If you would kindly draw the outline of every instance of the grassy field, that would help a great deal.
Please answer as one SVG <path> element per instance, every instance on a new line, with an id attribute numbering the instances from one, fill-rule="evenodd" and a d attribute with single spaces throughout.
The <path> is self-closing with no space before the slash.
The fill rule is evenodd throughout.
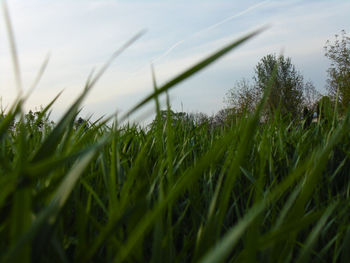
<path id="1" fill-rule="evenodd" d="M 46 117 L 57 97 L 33 119 L 22 113 L 22 106 L 26 97 L 21 95 L 7 112 L 0 115 L 0 262 L 7 262 L 350 262 L 350 185 L 349 174 L 350 114 L 339 120 L 335 114 L 331 120 L 321 119 L 306 128 L 301 123 L 285 120 L 278 113 L 266 123 L 259 123 L 269 92 L 269 86 L 255 113 L 247 118 L 237 118 L 224 127 L 213 128 L 208 124 L 197 126 L 185 121 L 172 121 L 170 113 L 166 119 L 160 119 L 158 96 L 208 65 L 256 34 L 256 32 L 232 43 L 160 86 L 154 80 L 154 91 L 125 115 L 118 118 L 111 117 L 86 125 L 76 126 L 74 121 L 79 113 L 81 102 L 103 73 L 110 61 L 88 80 L 81 95 L 57 124 L 52 125 Z M 128 116 L 146 104 L 155 102 L 159 120 L 147 129 L 120 123 Z M 12 125 L 16 117 L 20 119 L 16 126 Z"/>

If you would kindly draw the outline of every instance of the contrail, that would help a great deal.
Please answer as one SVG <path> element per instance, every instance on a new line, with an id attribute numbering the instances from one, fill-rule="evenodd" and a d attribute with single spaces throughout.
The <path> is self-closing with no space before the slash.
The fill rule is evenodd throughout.
<path id="1" fill-rule="evenodd" d="M 178 46 L 190 39 L 198 36 L 204 33 L 214 29 L 234 19 L 242 16 L 250 12 L 271 2 L 273 0 L 266 0 L 259 3 L 249 7 L 246 9 L 236 14 L 230 16 L 220 21 L 201 30 L 196 32 L 184 39 L 177 42 L 160 55 L 151 59 L 149 64 L 153 64 L 163 58 L 167 56 L 173 50 Z M 125 82 L 132 78 L 140 72 L 140 71 L 149 66 L 150 65 L 144 65 L 136 69 L 132 74 L 131 72 L 131 76 L 127 78 L 124 82 Z"/>
<path id="2" fill-rule="evenodd" d="M 186 41 L 192 38 L 194 38 L 219 26 L 228 22 L 234 19 L 242 16 L 250 12 L 251 11 L 260 7 L 267 4 L 268 3 L 272 1 L 270 0 L 266 0 L 262 2 L 261 2 L 250 7 L 242 11 L 237 14 L 232 15 L 210 26 L 199 31 L 194 33 L 186 38 L 177 42 L 174 44 L 162 54 L 159 56 L 151 60 L 151 64 L 165 57 L 166 56 L 173 50 L 178 46 L 185 42 Z"/>

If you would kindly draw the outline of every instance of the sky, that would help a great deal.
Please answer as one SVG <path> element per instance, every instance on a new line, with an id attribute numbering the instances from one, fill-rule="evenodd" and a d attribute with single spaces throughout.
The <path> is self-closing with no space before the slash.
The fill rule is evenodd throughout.
<path id="1" fill-rule="evenodd" d="M 326 78 L 326 71 L 330 63 L 324 56 L 324 45 L 343 29 L 350 33 L 350 0 L 283 0 L 278 1 L 198 0 L 139 1 L 133 0 L 8 0 L 7 3 L 14 32 L 20 65 L 21 76 L 24 90 L 29 90 L 45 58 L 49 54 L 49 64 L 39 84 L 26 102 L 26 110 L 35 110 L 47 105 L 59 92 L 64 91 L 53 107 L 52 117 L 55 121 L 60 117 L 82 90 L 91 70 L 100 68 L 118 48 L 140 31 L 145 29 L 146 33 L 117 58 L 90 93 L 83 103 L 82 116 L 96 118 L 117 112 L 124 113 L 153 90 L 151 71 L 151 64 L 153 64 L 158 85 L 163 84 L 192 65 L 225 45 L 262 26 L 269 25 L 268 29 L 230 53 L 204 70 L 173 88 L 169 93 L 172 107 L 175 111 L 202 112 L 212 115 L 224 107 L 224 96 L 242 78 L 251 79 L 254 74 L 254 68 L 261 58 L 269 53 L 282 54 L 291 58 L 293 63 L 307 81 L 311 80 L 320 92 L 325 92 Z M 2 108 L 9 107 L 17 95 L 7 33 L 2 11 L 0 21 L 0 95 Z M 136 114 L 133 119 L 141 122 L 150 118 L 155 103 L 151 103 Z M 162 96 L 161 102 L 165 107 L 165 100 Z"/>

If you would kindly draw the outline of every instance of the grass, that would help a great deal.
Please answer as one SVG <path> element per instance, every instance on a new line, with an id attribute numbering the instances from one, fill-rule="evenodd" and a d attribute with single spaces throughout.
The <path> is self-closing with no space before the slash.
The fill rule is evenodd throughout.
<path id="1" fill-rule="evenodd" d="M 74 122 L 84 98 L 115 57 L 139 36 L 128 42 L 98 71 L 89 78 L 83 91 L 57 124 L 53 125 L 45 118 L 59 95 L 52 100 L 33 121 L 21 112 L 26 96 L 20 95 L 8 112 L 1 112 L 0 133 L 0 262 L 238 262 L 350 262 L 350 234 L 349 207 L 350 182 L 348 172 L 350 168 L 349 152 L 350 136 L 349 112 L 343 120 L 329 122 L 321 120 L 304 129 L 303 124 L 284 120 L 279 114 L 265 123 L 259 122 L 269 91 L 269 86 L 256 111 L 247 118 L 238 118 L 223 128 L 212 128 L 209 124 L 196 126 L 187 121 L 174 121 L 170 113 L 164 120 L 160 115 L 158 97 L 260 32 L 256 31 L 224 47 L 183 72 L 162 86 L 158 86 L 154 75 L 154 91 L 119 119 L 112 116 L 92 124 L 76 126 Z M 119 123 L 151 101 L 156 103 L 157 120 L 148 130 L 132 125 Z M 15 127 L 11 126 L 16 117 L 20 120 Z M 15 69 L 19 65 L 14 51 Z M 113 119 L 113 125 L 107 125 Z"/>

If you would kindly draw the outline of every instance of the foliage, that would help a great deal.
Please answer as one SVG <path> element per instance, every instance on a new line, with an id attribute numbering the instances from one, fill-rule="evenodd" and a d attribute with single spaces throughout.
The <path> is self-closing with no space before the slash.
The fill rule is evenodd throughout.
<path id="1" fill-rule="evenodd" d="M 88 130 L 74 128 L 73 121 L 62 130 L 64 135 L 54 147 L 54 151 L 35 161 L 35 157 L 55 129 L 45 135 L 37 124 L 32 127 L 32 135 L 18 123 L 18 132 L 7 130 L 2 138 L 1 162 L 0 229 L 1 236 L 0 249 L 6 252 L 2 260 L 17 260 L 29 257 L 34 261 L 69 262 L 103 261 L 160 262 L 219 261 L 245 262 L 253 259 L 259 262 L 293 262 L 300 258 L 307 262 L 311 254 L 314 262 L 347 261 L 349 230 L 349 195 L 350 184 L 348 173 L 350 162 L 347 152 L 350 145 L 349 129 L 350 123 L 348 118 L 335 124 L 321 120 L 304 129 L 294 123 L 270 121 L 261 124 L 252 116 L 248 118 L 238 118 L 235 124 L 224 129 L 210 129 L 205 125 L 192 125 L 183 118 L 169 126 L 166 119 L 146 131 L 135 126 L 111 127 L 104 124 L 91 124 Z"/>
<path id="2" fill-rule="evenodd" d="M 320 100 L 317 103 L 317 116 L 321 119 L 327 122 L 331 122 L 333 119 L 337 117 L 337 115 L 334 115 L 335 111 L 334 105 L 331 100 L 329 96 L 322 96 Z"/>
<path id="3" fill-rule="evenodd" d="M 185 112 L 175 112 L 169 108 L 168 110 L 161 110 L 156 116 L 156 117 L 149 126 L 150 128 L 154 128 L 159 125 L 161 125 L 165 123 L 167 124 L 171 123 L 171 126 L 176 126 L 176 125 L 185 123 L 189 124 L 194 125 L 194 121 L 193 116 Z"/>
<path id="4" fill-rule="evenodd" d="M 194 125 L 198 126 L 203 125 L 210 123 L 212 118 L 210 117 L 206 114 L 202 112 L 198 112 L 196 113 L 191 113 L 189 114 L 189 118 L 194 124 Z"/>
<path id="5" fill-rule="evenodd" d="M 222 129 L 208 129 L 207 125 L 192 126 L 179 115 L 179 121 L 173 122 L 169 109 L 164 120 L 161 113 L 157 106 L 158 121 L 148 131 L 131 125 L 121 126 L 119 118 L 111 125 L 106 125 L 113 117 L 89 124 L 89 128 L 74 126 L 83 99 L 105 69 L 104 65 L 87 83 L 85 89 L 56 124 L 44 133 L 31 116 L 23 118 L 23 98 L 17 99 L 0 122 L 0 242 L 0 262 L 234 262 L 340 262 L 348 262 L 350 237 L 349 218 L 350 207 L 349 196 L 350 183 L 348 173 L 350 162 L 348 154 L 349 145 L 350 112 L 339 122 L 319 121 L 305 130 L 295 123 L 276 121 L 279 116 L 263 124 L 258 123 L 272 87 L 266 87 L 264 95 L 253 113 Z M 166 84 L 158 88 L 127 113 L 131 114 L 153 99 L 159 107 L 158 96 L 194 74 L 257 33 L 256 32 L 230 44 L 172 79 Z M 20 119 L 15 130 L 9 128 L 16 117 Z M 41 113 L 50 109 L 56 97 Z M 43 128 L 47 124 L 43 118 Z"/>
<path id="6" fill-rule="evenodd" d="M 247 79 L 243 79 L 238 81 L 235 86 L 226 93 L 225 101 L 228 106 L 233 108 L 237 114 L 242 115 L 245 113 L 252 113 L 256 108 L 258 101 L 260 100 L 261 94 Z"/>
<path id="7" fill-rule="evenodd" d="M 321 98 L 322 96 L 320 92 L 314 87 L 313 83 L 309 81 L 305 83 L 303 91 L 303 100 L 302 105 L 304 108 L 308 108 L 310 111 L 314 111 L 316 107 L 317 103 Z"/>
<path id="8" fill-rule="evenodd" d="M 254 78 L 257 89 L 261 93 L 265 90 L 268 83 L 272 77 L 274 71 L 276 68 L 276 75 L 273 80 L 272 89 L 267 103 L 268 111 L 273 113 L 277 108 L 281 111 L 283 115 L 289 114 L 294 117 L 299 115 L 303 99 L 303 94 L 304 86 L 303 77 L 295 68 L 291 61 L 291 58 L 287 58 L 282 55 L 277 57 L 273 54 L 269 54 L 261 59 L 255 69 L 255 74 Z"/>
<path id="9" fill-rule="evenodd" d="M 243 79 L 235 84 L 234 88 L 228 91 L 225 98 L 227 105 L 235 110 L 237 114 L 241 115 L 245 113 L 250 113 L 254 111 L 264 91 L 269 84 L 269 81 L 273 81 L 271 90 L 266 107 L 266 112 L 267 116 L 272 116 L 278 109 L 285 116 L 289 115 L 293 118 L 297 118 L 301 115 L 302 108 L 306 107 L 311 111 L 315 106 L 317 101 L 320 97 L 320 95 L 311 82 L 304 83 L 303 76 L 297 71 L 290 58 L 282 56 L 277 57 L 273 54 L 268 54 L 259 61 L 255 68 L 254 82 L 252 85 L 248 80 Z M 275 69 L 276 71 L 275 77 L 272 79 Z"/>
<path id="10" fill-rule="evenodd" d="M 334 43 L 328 40 L 324 48 L 326 57 L 331 60 L 331 64 L 328 70 L 328 86 L 329 96 L 335 101 L 337 97 L 340 108 L 341 112 L 345 112 L 349 105 L 350 101 L 350 38 L 343 29 L 340 36 L 336 34 Z"/>
<path id="11" fill-rule="evenodd" d="M 236 116 L 236 112 L 235 109 L 231 108 L 222 108 L 224 109 L 219 110 L 213 117 L 211 121 L 213 127 L 223 127 L 229 125 L 233 122 L 234 122 Z"/>

